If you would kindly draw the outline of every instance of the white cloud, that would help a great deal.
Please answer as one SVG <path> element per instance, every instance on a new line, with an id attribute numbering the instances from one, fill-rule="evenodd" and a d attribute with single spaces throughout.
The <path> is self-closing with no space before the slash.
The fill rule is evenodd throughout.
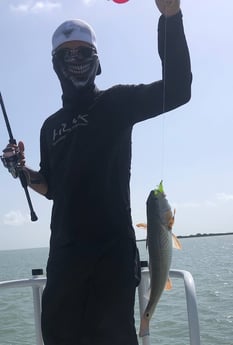
<path id="1" fill-rule="evenodd" d="M 198 202 L 189 202 L 189 201 L 181 203 L 175 203 L 175 201 L 172 205 L 177 208 L 184 208 L 188 209 L 201 208 L 213 208 L 218 207 L 219 204 L 224 202 L 224 203 L 233 201 L 233 195 L 231 194 L 221 193 L 217 193 L 215 196 L 214 200 L 205 200 Z"/>
<path id="2" fill-rule="evenodd" d="M 210 208 L 217 207 L 217 206 L 216 202 L 208 200 L 205 200 L 203 205 L 208 208 Z"/>
<path id="3" fill-rule="evenodd" d="M 12 210 L 4 216 L 4 218 L 3 222 L 5 225 L 16 226 L 20 226 L 26 223 L 28 223 L 30 222 L 30 218 L 29 215 L 23 215 L 20 210 L 14 211 Z"/>
<path id="4" fill-rule="evenodd" d="M 46 12 L 51 11 L 62 7 L 60 2 L 54 2 L 47 0 L 45 1 L 26 1 L 21 3 L 17 5 L 10 5 L 10 8 L 12 11 L 24 13 L 33 13 Z"/>
<path id="5" fill-rule="evenodd" d="M 220 201 L 229 202 L 229 201 L 233 201 L 233 195 L 231 194 L 222 193 L 218 193 L 217 195 L 217 199 Z"/>
<path id="6" fill-rule="evenodd" d="M 88 6 L 89 6 L 93 5 L 96 1 L 97 0 L 83 0 L 83 3 Z"/>
<path id="7" fill-rule="evenodd" d="M 201 204 L 196 202 L 186 202 L 182 203 L 177 203 L 171 204 L 176 208 L 197 208 L 201 207 Z"/>
<path id="8" fill-rule="evenodd" d="M 27 12 L 29 7 L 27 4 L 20 4 L 16 6 L 14 5 L 10 5 L 10 9 L 13 11 L 23 12 Z"/>

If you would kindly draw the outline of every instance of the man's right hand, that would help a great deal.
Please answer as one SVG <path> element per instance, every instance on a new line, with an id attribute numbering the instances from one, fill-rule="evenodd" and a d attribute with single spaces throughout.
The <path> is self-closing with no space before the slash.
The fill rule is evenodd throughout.
<path id="1" fill-rule="evenodd" d="M 0 157 L 4 165 L 12 175 L 15 178 L 19 176 L 19 171 L 24 173 L 27 181 L 27 185 L 37 192 L 43 195 L 47 194 L 48 188 L 47 182 L 40 172 L 35 171 L 25 166 L 24 144 L 21 140 L 18 144 L 8 144 L 6 148 L 3 151 L 3 155 Z"/>
<path id="2" fill-rule="evenodd" d="M 8 170 L 12 175 L 15 179 L 18 175 L 18 169 L 19 169 L 25 166 L 24 143 L 21 140 L 18 144 L 8 144 L 4 150 L 3 149 L 3 154 L 1 157 L 3 164 Z"/>

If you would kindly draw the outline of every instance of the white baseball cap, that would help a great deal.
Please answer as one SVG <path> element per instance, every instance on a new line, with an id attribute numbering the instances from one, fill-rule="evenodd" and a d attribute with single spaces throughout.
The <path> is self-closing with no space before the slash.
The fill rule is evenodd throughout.
<path id="1" fill-rule="evenodd" d="M 97 51 L 96 37 L 95 33 L 93 29 L 89 24 L 82 20 L 78 19 L 74 20 L 70 20 L 66 21 L 59 26 L 55 31 L 52 37 L 52 52 L 53 52 L 62 44 L 66 42 L 77 40 L 82 41 L 88 43 L 94 47 Z"/>

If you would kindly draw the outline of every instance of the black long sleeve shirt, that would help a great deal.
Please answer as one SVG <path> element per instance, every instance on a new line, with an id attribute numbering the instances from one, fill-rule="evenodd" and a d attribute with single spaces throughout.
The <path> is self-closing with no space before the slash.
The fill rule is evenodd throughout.
<path id="1" fill-rule="evenodd" d="M 131 216 L 129 187 L 131 158 L 131 135 L 134 124 L 153 117 L 182 105 L 189 101 L 191 94 L 191 73 L 189 53 L 184 33 L 181 12 L 165 20 L 164 16 L 160 17 L 158 28 L 158 49 L 162 63 L 163 79 L 150 84 L 128 85 L 117 85 L 106 90 L 99 90 L 95 88 L 84 98 L 71 99 L 63 94 L 63 108 L 47 119 L 44 123 L 41 130 L 41 173 L 45 178 L 48 184 L 48 190 L 47 197 L 53 200 L 53 206 L 51 222 L 51 247 L 60 247 L 73 243 L 83 241 L 106 241 L 111 238 L 128 237 L 134 238 Z"/>

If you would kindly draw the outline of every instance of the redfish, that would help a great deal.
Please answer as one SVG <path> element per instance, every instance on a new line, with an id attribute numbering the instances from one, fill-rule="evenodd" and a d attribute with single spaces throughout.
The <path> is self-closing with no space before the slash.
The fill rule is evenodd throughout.
<path id="1" fill-rule="evenodd" d="M 161 181 L 158 187 L 149 194 L 146 204 L 147 212 L 147 224 L 141 223 L 136 226 L 141 227 L 147 227 L 147 244 L 149 256 L 150 289 L 150 293 L 149 300 L 141 319 L 139 335 L 141 337 L 149 335 L 149 322 L 159 301 L 164 289 L 171 289 L 171 283 L 169 277 L 169 271 L 172 259 L 172 250 L 173 246 L 180 249 L 181 245 L 177 239 L 173 239 L 172 228 L 174 221 L 174 215 L 164 193 L 163 185 Z"/>

